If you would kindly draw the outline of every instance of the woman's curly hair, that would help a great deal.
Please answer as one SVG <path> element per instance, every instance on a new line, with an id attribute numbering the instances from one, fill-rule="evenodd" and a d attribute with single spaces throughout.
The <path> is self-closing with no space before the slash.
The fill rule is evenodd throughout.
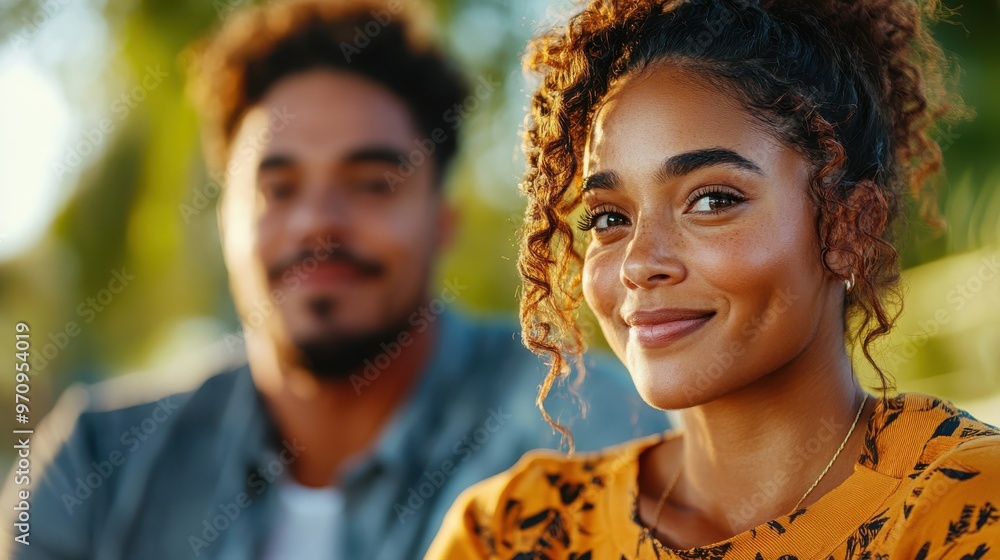
<path id="1" fill-rule="evenodd" d="M 582 300 L 581 283 L 582 251 L 568 217 L 579 207 L 582 154 L 592 120 L 612 84 L 653 64 L 668 63 L 692 72 L 736 99 L 780 139 L 814 164 L 810 192 L 817 208 L 816 221 L 825 268 L 856 283 L 845 301 L 845 333 L 849 341 L 857 341 L 882 380 L 883 392 L 892 384 L 870 354 L 871 342 L 890 331 L 901 309 L 899 255 L 894 245 L 894 230 L 908 191 L 918 203 L 922 217 L 940 227 L 932 178 L 941 170 L 941 150 L 931 134 L 938 122 L 965 115 L 960 100 L 949 95 L 947 59 L 928 31 L 927 20 L 939 17 L 943 11 L 937 1 L 899 0 L 591 0 L 563 27 L 551 29 L 530 42 L 525 68 L 541 77 L 541 85 L 533 95 L 524 142 L 529 169 L 521 187 L 528 201 L 518 264 L 523 281 L 520 315 L 525 345 L 549 359 L 550 371 L 541 385 L 537 401 L 545 419 L 572 441 L 569 432 L 546 413 L 543 402 L 555 381 L 568 375 L 574 365 L 583 373 L 581 356 L 586 344 L 576 319 Z M 826 257 L 836 251 L 851 272 L 834 271 Z"/>

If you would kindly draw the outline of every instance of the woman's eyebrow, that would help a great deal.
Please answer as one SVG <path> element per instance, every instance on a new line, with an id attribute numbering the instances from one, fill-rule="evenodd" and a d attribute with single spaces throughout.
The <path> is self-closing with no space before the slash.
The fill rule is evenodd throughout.
<path id="1" fill-rule="evenodd" d="M 657 175 L 656 179 L 660 181 L 685 175 L 707 167 L 726 165 L 749 171 L 756 174 L 764 175 L 762 168 L 752 161 L 732 150 L 724 148 L 705 148 L 682 153 L 672 156 L 665 161 Z M 600 171 L 584 178 L 581 192 L 596 189 L 616 190 L 620 187 L 621 181 L 620 176 L 615 171 Z"/>
<path id="2" fill-rule="evenodd" d="M 707 167 L 722 165 L 726 165 L 749 171 L 760 175 L 764 175 L 762 168 L 752 161 L 732 150 L 724 148 L 706 148 L 682 153 L 671 157 L 666 160 L 657 176 L 657 179 L 666 179 L 679 177 Z"/>
<path id="3" fill-rule="evenodd" d="M 601 171 L 588 176 L 583 181 L 581 192 L 585 192 L 589 190 L 596 189 L 617 190 L 621 184 L 621 180 L 618 174 L 613 171 Z"/>

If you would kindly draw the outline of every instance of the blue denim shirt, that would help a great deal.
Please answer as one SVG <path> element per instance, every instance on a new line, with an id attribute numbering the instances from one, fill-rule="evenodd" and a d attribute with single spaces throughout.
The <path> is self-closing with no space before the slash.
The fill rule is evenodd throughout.
<path id="1" fill-rule="evenodd" d="M 129 407 L 101 406 L 93 388 L 69 390 L 38 437 L 59 432 L 56 421 L 66 426 L 50 457 L 38 457 L 32 474 L 30 547 L 14 543 L 9 534 L 2 547 L 11 547 L 9 557 L 20 559 L 176 560 L 183 558 L 242 560 L 259 558 L 269 538 L 277 508 L 275 487 L 301 449 L 277 436 L 245 363 L 212 376 L 196 390 Z M 422 558 L 450 504 L 465 487 L 512 466 L 524 452 L 538 447 L 558 448 L 561 440 L 543 420 L 533 401 L 546 367 L 521 345 L 515 322 L 472 320 L 453 311 L 442 314 L 438 343 L 414 391 L 386 425 L 368 453 L 350 465 L 341 487 L 345 500 L 344 539 L 339 558 L 385 560 Z M 642 402 L 624 369 L 611 356 L 587 356 L 588 373 L 579 391 L 588 408 L 585 418 L 565 387 L 554 389 L 546 405 L 551 414 L 572 429 L 578 450 L 593 450 L 669 428 L 666 415 Z M 3 503 L 9 513 L 14 485 L 9 480 Z M 362 390 L 375 390 L 389 378 L 376 378 Z M 329 430 L 351 429 L 331 424 Z M 3 524 L 10 533 L 12 520 Z"/>

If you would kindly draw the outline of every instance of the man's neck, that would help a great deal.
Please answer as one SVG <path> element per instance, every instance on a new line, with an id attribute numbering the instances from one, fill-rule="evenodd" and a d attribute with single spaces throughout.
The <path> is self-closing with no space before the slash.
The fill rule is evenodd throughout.
<path id="1" fill-rule="evenodd" d="M 343 468 L 349 460 L 371 448 L 392 416 L 410 394 L 431 355 L 437 335 L 437 326 L 433 324 L 422 332 L 410 332 L 413 343 L 403 348 L 376 376 L 362 368 L 343 379 L 333 380 L 319 380 L 308 371 L 279 363 L 272 339 L 262 336 L 260 340 L 247 339 L 248 358 L 255 385 L 261 393 L 282 439 L 305 448 L 289 467 L 294 478 L 303 485 L 317 487 L 338 483 Z"/>

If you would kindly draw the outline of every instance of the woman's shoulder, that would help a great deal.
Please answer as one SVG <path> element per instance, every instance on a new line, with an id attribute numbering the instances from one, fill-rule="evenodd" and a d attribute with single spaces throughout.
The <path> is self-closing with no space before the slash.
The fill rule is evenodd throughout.
<path id="1" fill-rule="evenodd" d="M 1000 432 L 989 432 L 968 437 L 955 442 L 937 455 L 935 459 L 924 467 L 919 478 L 930 479 L 937 475 L 959 482 L 963 482 L 976 480 L 990 489 L 990 494 L 997 498 L 997 505 L 1000 506 Z M 969 485 L 970 490 L 980 484 Z"/>
<path id="2" fill-rule="evenodd" d="M 921 436 L 914 441 L 920 448 L 916 463 L 904 478 L 900 490 L 906 493 L 903 504 L 900 534 L 905 536 L 899 544 L 904 548 L 896 551 L 914 557 L 927 557 L 927 550 L 948 550 L 952 557 L 979 558 L 983 547 L 1000 545 L 1000 430 L 976 419 L 946 400 L 919 394 L 907 394 L 898 398 L 906 404 L 897 408 L 901 411 L 909 410 L 911 418 L 901 417 L 900 422 L 909 423 Z"/>
<path id="3" fill-rule="evenodd" d="M 530 541 L 532 532 L 543 533 L 569 530 L 564 524 L 569 520 L 589 515 L 596 507 L 596 502 L 607 488 L 627 481 L 634 474 L 639 453 L 666 438 L 669 433 L 644 437 L 598 451 L 569 456 L 553 450 L 537 450 L 528 452 L 511 468 L 466 489 L 456 500 L 449 511 L 433 544 L 427 558 L 489 557 L 498 552 L 498 543 L 517 533 Z"/>
<path id="4" fill-rule="evenodd" d="M 995 446 L 1000 429 L 979 420 L 947 400 L 919 393 L 902 393 L 895 396 L 881 399 L 868 431 L 861 463 L 885 474 L 902 479 L 917 479 L 932 464 L 954 460 L 958 457 L 981 453 L 996 453 Z"/>
<path id="5" fill-rule="evenodd" d="M 977 479 L 988 486 L 995 497 L 1000 498 L 1000 429 L 979 421 L 959 409 L 955 409 L 955 415 L 943 420 L 925 446 L 929 446 L 937 439 L 947 439 L 938 448 L 936 456 L 930 455 L 925 471 L 925 477 L 938 473 L 958 481 L 969 481 Z M 954 429 L 950 426 L 956 418 L 960 420 Z M 1000 507 L 1000 499 L 996 502 Z"/>
<path id="6" fill-rule="evenodd" d="M 923 558 L 985 558 L 984 553 L 1000 546 L 1000 435 L 983 435 L 969 438 L 951 447 L 923 469 L 904 489 L 907 494 L 903 502 L 900 550 L 896 551 L 906 557 Z M 928 556 L 928 551 L 947 551 L 945 556 Z"/>

